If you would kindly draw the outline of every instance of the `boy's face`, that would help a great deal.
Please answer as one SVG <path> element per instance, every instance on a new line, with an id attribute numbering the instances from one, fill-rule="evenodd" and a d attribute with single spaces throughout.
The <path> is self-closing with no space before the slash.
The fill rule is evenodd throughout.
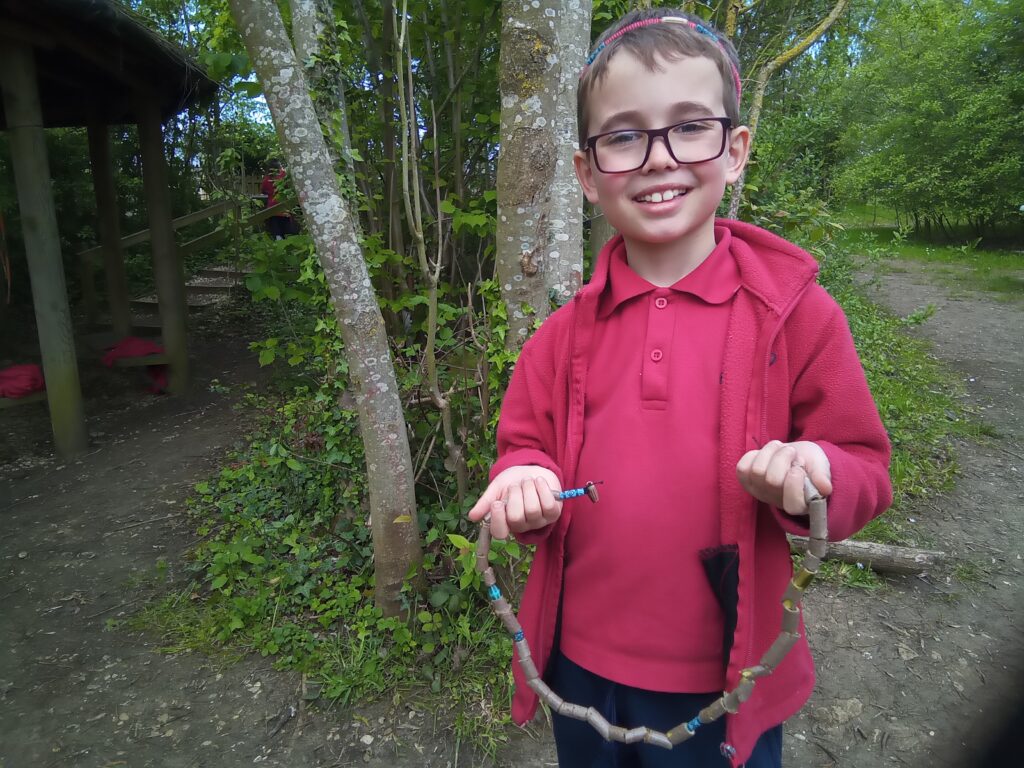
<path id="1" fill-rule="evenodd" d="M 735 127 L 727 132 L 725 150 L 720 157 L 695 164 L 680 164 L 672 158 L 662 138 L 653 139 L 648 160 L 640 169 L 626 173 L 611 174 L 599 171 L 591 152 L 578 151 L 574 158 L 576 172 L 588 200 L 601 207 L 610 224 L 624 236 L 628 249 L 671 244 L 687 250 L 713 247 L 713 219 L 727 184 L 737 180 L 746 162 L 749 146 L 749 130 L 745 127 Z M 592 90 L 588 106 L 589 136 L 622 129 L 659 129 L 686 120 L 707 117 L 724 117 L 723 85 L 719 68 L 707 57 L 688 57 L 673 61 L 659 60 L 660 68 L 652 72 L 629 53 L 621 50 L 610 63 L 604 79 Z M 671 190 L 671 199 L 653 203 L 650 196 L 663 194 Z"/>

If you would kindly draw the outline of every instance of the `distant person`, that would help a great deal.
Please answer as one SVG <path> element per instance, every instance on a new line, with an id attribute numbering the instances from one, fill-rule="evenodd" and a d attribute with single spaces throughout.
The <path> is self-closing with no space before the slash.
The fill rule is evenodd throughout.
<path id="1" fill-rule="evenodd" d="M 274 159 L 269 162 L 267 172 L 261 181 L 260 190 L 265 199 L 265 207 L 269 208 L 281 202 L 278 196 L 278 188 L 286 176 L 286 171 L 278 160 Z M 284 212 L 270 217 L 266 221 L 266 228 L 271 237 L 276 240 L 284 238 L 295 233 L 295 222 L 289 212 Z"/>
<path id="2" fill-rule="evenodd" d="M 714 217 L 727 185 L 737 182 L 747 162 L 752 132 L 741 123 L 738 61 L 732 44 L 703 20 L 669 8 L 632 11 L 599 38 L 578 83 L 580 146 L 573 159 L 583 191 L 619 233 L 599 251 L 591 281 L 547 319 L 523 347 L 502 404 L 490 485 L 468 514 L 476 522 L 489 515 L 491 535 L 537 546 L 518 615 L 533 663 L 513 664 L 516 686 L 511 718 L 524 725 L 539 706 L 532 666 L 557 697 L 578 707 L 551 712 L 560 768 L 778 768 L 782 761 L 782 724 L 804 705 L 814 686 L 812 658 L 802 628 L 790 653 L 766 668 L 758 664 L 783 627 L 780 602 L 794 576 L 787 533 L 808 534 L 807 477 L 828 500 L 828 533 L 834 541 L 851 536 L 890 505 L 889 444 L 841 309 L 817 282 L 818 266 L 808 252 L 756 226 Z M 653 744 L 610 742 L 588 724 L 570 716 L 589 710 L 619 727 L 666 729 L 684 723 L 690 738 L 669 751 Z M 557 493 L 602 480 L 599 504 L 560 501 Z M 761 676 L 747 701 L 733 711 L 720 693 Z"/>

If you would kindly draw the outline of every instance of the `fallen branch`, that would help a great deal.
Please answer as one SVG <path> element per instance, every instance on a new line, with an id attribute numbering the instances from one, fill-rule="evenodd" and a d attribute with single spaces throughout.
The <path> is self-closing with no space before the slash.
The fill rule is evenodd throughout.
<path id="1" fill-rule="evenodd" d="M 838 542 L 830 542 L 827 559 L 853 564 L 861 564 L 876 571 L 886 573 L 914 574 L 937 567 L 947 559 L 946 552 L 925 550 L 880 543 L 845 540 Z M 796 553 L 804 553 L 808 547 L 806 537 L 791 536 L 790 541 L 792 550 Z"/>

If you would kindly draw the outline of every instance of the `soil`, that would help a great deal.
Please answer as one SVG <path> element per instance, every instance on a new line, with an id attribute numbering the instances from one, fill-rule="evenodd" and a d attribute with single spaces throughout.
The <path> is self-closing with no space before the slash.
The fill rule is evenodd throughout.
<path id="1" fill-rule="evenodd" d="M 493 764 L 454 742 L 449 729 L 428 710 L 382 704 L 341 710 L 306 705 L 298 675 L 273 669 L 271 660 L 255 657 L 230 664 L 200 655 L 159 653 L 157 638 L 108 627 L 107 620 L 125 618 L 166 586 L 156 577 L 165 562 L 169 584 L 180 581 L 184 551 L 196 540 L 183 511 L 192 485 L 213 471 L 226 451 L 244 438 L 244 422 L 231 407 L 244 387 L 258 386 L 262 375 L 238 333 L 205 333 L 193 345 L 197 386 L 186 398 L 146 395 L 140 381 L 105 370 L 83 374 L 92 445 L 87 454 L 70 462 L 51 457 L 46 408 L 36 405 L 0 412 L 7 441 L 0 448 L 0 715 L 0 768 L 76 766 L 377 766 L 446 768 Z M 804 604 L 818 667 L 818 685 L 808 706 L 786 726 L 785 765 L 799 768 L 981 765 L 980 748 L 1024 685 L 1024 660 L 1021 656 L 1024 514 L 1020 475 L 1024 468 L 1022 304 L 996 301 L 990 294 L 950 292 L 933 281 L 926 268 L 911 263 L 868 284 L 873 296 L 903 316 L 933 303 L 935 315 L 914 331 L 934 342 L 936 352 L 963 377 L 967 400 L 999 434 L 993 439 L 958 446 L 961 472 L 955 491 L 915 508 L 916 544 L 949 552 L 955 565 L 941 571 L 888 579 L 884 589 L 869 591 L 815 585 Z M 537 768 L 556 765 L 546 724 L 539 722 L 525 733 L 514 729 L 496 764 Z"/>

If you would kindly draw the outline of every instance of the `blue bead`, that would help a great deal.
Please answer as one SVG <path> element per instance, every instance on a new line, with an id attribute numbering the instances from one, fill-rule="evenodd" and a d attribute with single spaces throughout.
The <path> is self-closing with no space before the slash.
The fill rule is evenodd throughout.
<path id="1" fill-rule="evenodd" d="M 488 592 L 490 599 L 496 601 L 502 597 L 499 587 L 495 585 L 491 585 L 488 590 Z"/>
<path id="2" fill-rule="evenodd" d="M 702 724 L 698 716 L 696 716 L 686 724 L 686 728 L 689 733 L 694 733 Z"/>
<path id="3" fill-rule="evenodd" d="M 516 643 L 525 639 L 524 633 L 521 629 L 514 634 L 513 638 Z"/>

